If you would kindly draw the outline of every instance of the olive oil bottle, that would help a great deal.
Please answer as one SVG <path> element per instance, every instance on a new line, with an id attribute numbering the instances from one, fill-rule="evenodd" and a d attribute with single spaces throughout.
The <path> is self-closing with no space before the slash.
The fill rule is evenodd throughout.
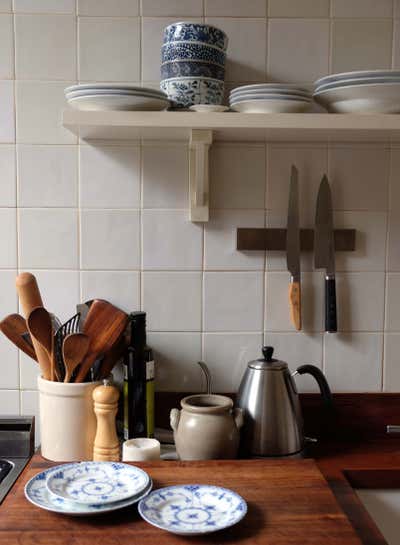
<path id="1" fill-rule="evenodd" d="M 153 354 L 151 348 L 147 346 L 146 337 L 146 312 L 135 312 L 130 314 L 129 319 L 130 319 L 129 344 L 124 361 L 124 439 L 143 437 L 153 437 L 154 433 L 154 363 Z"/>

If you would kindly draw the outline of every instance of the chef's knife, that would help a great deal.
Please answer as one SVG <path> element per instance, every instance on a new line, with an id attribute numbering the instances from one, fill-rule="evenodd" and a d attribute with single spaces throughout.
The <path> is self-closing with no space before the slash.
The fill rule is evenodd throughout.
<path id="1" fill-rule="evenodd" d="M 331 192 L 329 183 L 325 174 L 321 182 L 318 194 L 315 225 L 314 246 L 314 254 L 315 268 L 320 268 L 325 269 L 325 331 L 330 332 L 337 332 L 337 326 L 336 296 L 335 275 L 335 255 Z"/>
<path id="2" fill-rule="evenodd" d="M 291 174 L 289 198 L 287 224 L 286 250 L 287 258 L 287 267 L 290 273 L 289 300 L 291 320 L 296 330 L 301 330 L 301 300 L 300 255 L 299 208 L 298 185 L 298 172 L 296 167 L 292 165 Z"/>

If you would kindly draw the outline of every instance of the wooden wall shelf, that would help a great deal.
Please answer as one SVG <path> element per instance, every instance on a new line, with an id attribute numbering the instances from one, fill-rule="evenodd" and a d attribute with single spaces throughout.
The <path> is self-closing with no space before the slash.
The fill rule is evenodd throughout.
<path id="1" fill-rule="evenodd" d="M 237 228 L 237 250 L 242 251 L 262 251 L 266 250 L 273 251 L 286 251 L 286 229 L 272 228 Z M 355 241 L 356 231 L 353 229 L 338 229 L 334 231 L 335 247 L 335 251 L 355 251 Z M 302 251 L 312 251 L 314 243 L 314 229 L 300 229 L 300 246 Z"/>

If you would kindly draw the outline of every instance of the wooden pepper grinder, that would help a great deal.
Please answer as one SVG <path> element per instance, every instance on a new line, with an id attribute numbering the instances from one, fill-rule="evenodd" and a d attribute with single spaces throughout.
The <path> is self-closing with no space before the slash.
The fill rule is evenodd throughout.
<path id="1" fill-rule="evenodd" d="M 108 380 L 104 380 L 102 385 L 96 387 L 93 391 L 94 409 L 97 419 L 97 428 L 93 450 L 93 461 L 120 461 L 120 451 L 119 442 L 116 431 L 116 424 L 115 420 L 118 408 L 119 390 Z"/>

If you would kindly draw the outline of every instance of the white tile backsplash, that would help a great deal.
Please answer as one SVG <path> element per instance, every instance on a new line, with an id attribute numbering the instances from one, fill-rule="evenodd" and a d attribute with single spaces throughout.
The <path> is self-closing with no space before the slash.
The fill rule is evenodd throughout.
<path id="1" fill-rule="evenodd" d="M 400 391 L 397 360 L 400 325 L 398 289 L 400 270 L 400 147 L 389 143 L 364 143 L 278 142 L 214 143 L 211 150 L 210 187 L 210 220 L 206 225 L 190 223 L 188 211 L 188 142 L 81 142 L 61 125 L 65 87 L 77 81 L 139 82 L 157 89 L 160 76 L 160 49 L 164 27 L 179 20 L 208 21 L 228 32 L 227 88 L 242 83 L 279 80 L 308 85 L 327 72 L 363 68 L 400 67 L 399 1 L 388 0 L 251 0 L 25 0 L 0 0 L 0 225 L 3 235 L 0 241 L 0 303 L 3 316 L 18 309 L 14 279 L 18 270 L 32 270 L 38 278 L 45 304 L 64 319 L 73 314 L 76 302 L 102 296 L 127 311 L 142 309 L 148 313 L 149 342 L 155 350 L 159 390 L 199 391 L 205 386 L 196 361 L 205 359 L 212 371 L 217 392 L 236 390 L 247 361 L 259 356 L 263 341 L 276 347 L 276 356 L 288 361 L 291 370 L 310 362 L 325 370 L 333 391 Z M 356 251 L 336 253 L 339 334 L 324 334 L 324 273 L 313 269 L 313 252 L 302 255 L 303 305 L 303 332 L 294 332 L 289 318 L 287 261 L 283 252 L 237 252 L 236 227 L 285 227 L 291 163 L 299 168 L 301 226 L 313 228 L 317 190 L 323 173 L 328 173 L 333 192 L 335 227 L 356 228 Z M 2 369 L 0 411 L 37 413 L 37 364 L 0 338 Z M 311 377 L 296 377 L 299 391 L 318 391 Z"/>

